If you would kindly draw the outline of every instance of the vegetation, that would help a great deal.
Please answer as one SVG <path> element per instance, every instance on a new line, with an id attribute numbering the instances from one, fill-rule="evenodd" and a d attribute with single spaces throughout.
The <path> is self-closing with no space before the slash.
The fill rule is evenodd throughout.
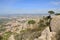
<path id="1" fill-rule="evenodd" d="M 49 16 L 42 18 L 44 19 L 40 19 L 40 21 L 36 24 L 38 24 L 38 28 L 32 29 L 21 30 L 20 33 L 21 34 L 18 34 L 14 32 L 13 32 L 14 33 L 15 37 L 16 40 L 23 40 L 21 39 L 27 40 L 25 39 L 29 38 L 29 40 L 34 40 L 34 38 L 39 38 L 37 37 L 41 36 L 41 33 L 48 25 L 50 29 L 50 31 L 52 31 L 51 28 L 50 23 L 52 19 L 51 16 L 51 14 L 54 14 L 54 11 L 48 11 L 49 15 Z M 12 32 L 9 31 L 10 32 L 6 32 L 1 36 L 0 37 L 1 40 L 8 40 L 8 39 L 10 36 L 12 34 Z M 35 20 L 29 20 L 28 22 L 29 26 L 30 24 L 34 25 L 36 22 Z M 6 26 L 2 25 L 1 24 L 0 31 L 5 31 L 5 28 L 4 27 Z M 3 21 L 5 20 L 1 20 L 0 24 L 1 23 L 5 23 Z M 25 22 L 24 20 L 22 23 Z M 35 28 L 33 26 L 31 27 Z M 17 28 L 16 32 L 18 30 Z M 19 25 L 18 24 L 18 26 L 19 26 Z M 37 36 L 37 34 L 38 34 L 38 35 Z"/>
<path id="2" fill-rule="evenodd" d="M 56 13 L 53 11 L 48 11 L 48 13 L 52 14 Z"/>
<path id="3" fill-rule="evenodd" d="M 40 19 L 39 23 L 39 27 L 44 27 L 45 26 L 44 22 L 45 21 Z"/>
<path id="4" fill-rule="evenodd" d="M 29 40 L 34 40 L 34 39 L 39 37 L 40 35 L 41 37 L 41 30 L 39 31 L 35 29 L 25 29 L 27 30 L 22 30 L 20 33 L 20 34 L 15 35 L 15 39 L 18 40 L 23 40 L 21 39 L 26 40 L 28 39 Z M 38 35 L 37 36 L 37 34 L 38 34 Z"/>
<path id="5" fill-rule="evenodd" d="M 29 19 L 28 24 L 35 24 L 35 21 L 34 20 L 30 20 Z"/>
<path id="6" fill-rule="evenodd" d="M 60 13 L 56 13 L 55 15 L 60 15 Z"/>
<path id="7" fill-rule="evenodd" d="M 5 32 L 3 35 L 3 40 L 8 40 L 8 39 L 12 33 L 13 32 L 8 31 L 10 32 Z"/>
<path id="8" fill-rule="evenodd" d="M 11 20 L 7 18 L 0 18 L 0 25 L 4 24 L 2 23 L 6 23 Z"/>
<path id="9" fill-rule="evenodd" d="M 34 40 L 34 39 L 39 37 L 40 35 L 41 37 L 41 32 L 47 27 L 49 22 L 46 16 L 45 18 L 41 19 L 40 20 L 38 24 L 39 27 L 35 29 L 28 29 L 20 31 L 20 34 L 15 35 L 15 39 L 18 40 L 23 40 L 21 39 L 26 40 L 28 37 L 28 40 Z M 28 24 L 35 24 L 36 22 L 34 20 L 30 20 L 29 19 Z M 37 36 L 37 34 L 38 34 L 38 35 Z"/>
<path id="10" fill-rule="evenodd" d="M 6 30 L 5 25 L 8 21 L 12 21 L 10 19 L 6 18 L 0 18 L 0 32 L 4 32 Z"/>
<path id="11" fill-rule="evenodd" d="M 48 19 L 47 21 L 46 18 L 43 18 L 42 20 L 41 18 L 38 24 L 38 26 L 40 30 L 44 30 L 48 25 L 49 21 L 48 23 Z"/>
<path id="12" fill-rule="evenodd" d="M 2 38 L 4 37 L 0 36 L 0 40 L 4 39 Z"/>
<path id="13" fill-rule="evenodd" d="M 4 32 L 6 29 L 4 25 L 1 25 L 0 28 L 0 32 Z"/>
<path id="14" fill-rule="evenodd" d="M 34 21 L 36 20 L 30 20 L 29 19 L 28 24 L 30 27 L 28 27 L 32 29 L 36 26 L 34 26 L 36 22 Z"/>
<path id="15" fill-rule="evenodd" d="M 51 14 L 54 14 L 56 12 L 52 11 L 48 11 L 49 15 L 47 18 L 49 19 L 49 24 L 51 23 L 52 17 L 51 19 Z M 52 31 L 51 28 L 50 24 L 49 26 L 50 32 Z"/>
<path id="16" fill-rule="evenodd" d="M 5 32 L 1 37 L 0 35 L 0 40 L 8 40 L 8 39 L 12 33 L 13 32 L 8 31 L 10 32 Z"/>

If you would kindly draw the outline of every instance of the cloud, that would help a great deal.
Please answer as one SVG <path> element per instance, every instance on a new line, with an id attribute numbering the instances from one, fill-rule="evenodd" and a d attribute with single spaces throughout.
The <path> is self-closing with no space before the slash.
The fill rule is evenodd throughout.
<path id="1" fill-rule="evenodd" d="M 60 13 L 60 8 L 52 8 L 47 11 L 51 10 L 55 12 L 56 13 Z"/>
<path id="2" fill-rule="evenodd" d="M 59 6 L 60 5 L 60 1 L 56 2 L 51 2 L 51 4 Z"/>
<path id="3" fill-rule="evenodd" d="M 34 5 L 37 5 L 35 7 L 38 7 L 40 4 L 35 4 L 35 3 L 34 4 L 26 4 L 28 7 L 27 8 L 25 8 L 26 6 L 25 7 L 20 7 L 18 8 L 18 7 L 15 7 L 14 4 L 15 2 L 17 2 L 17 1 L 22 1 L 22 0 L 6 0 L 7 1 L 1 2 L 5 4 L 3 5 L 2 4 L 0 5 L 0 13 L 4 13 L 4 14 L 7 13 L 7 14 L 15 14 L 15 13 L 19 13 L 20 14 L 20 13 L 41 13 L 42 14 L 42 13 L 48 13 L 49 10 L 52 10 L 56 12 L 60 12 L 60 6 L 59 9 L 56 9 L 56 8 L 54 9 L 54 8 L 50 8 L 50 7 L 48 9 L 45 8 L 45 9 L 42 8 L 41 10 L 40 8 L 33 8 L 33 7 L 29 7 L 29 6 L 31 6 L 31 5 L 34 6 Z M 53 5 L 60 5 L 60 1 L 59 2 L 56 2 L 56 1 L 51 2 L 51 4 L 53 4 Z M 30 8 L 32 8 L 30 9 Z M 18 4 L 19 5 L 19 4 Z M 29 5 L 29 6 L 28 5 Z M 55 6 L 54 7 L 55 7 Z M 20 9 L 19 8 L 20 8 Z M 25 9 L 24 8 L 25 8 Z M 50 8 L 50 9 L 49 9 Z"/>

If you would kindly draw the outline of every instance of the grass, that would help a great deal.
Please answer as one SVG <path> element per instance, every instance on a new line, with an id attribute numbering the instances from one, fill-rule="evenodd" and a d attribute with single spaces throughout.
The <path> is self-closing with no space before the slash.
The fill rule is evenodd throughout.
<path id="1" fill-rule="evenodd" d="M 8 39 L 12 33 L 13 32 L 5 32 L 3 35 L 3 40 L 8 40 Z"/>
<path id="2" fill-rule="evenodd" d="M 33 40 L 35 38 L 39 38 L 37 37 L 41 36 L 41 32 L 47 27 L 48 23 L 47 22 L 45 26 L 44 21 L 45 20 L 40 20 L 38 26 L 38 28 L 29 29 L 31 28 L 23 30 L 22 31 L 21 29 L 20 34 L 13 33 L 15 35 L 15 39 L 17 40 L 21 40 L 23 38 L 25 40 L 27 39 L 25 38 L 29 38 L 29 40 Z M 3 40 L 8 40 L 8 39 L 12 33 L 11 32 L 5 32 L 3 35 Z M 33 20 L 31 20 L 27 23 L 30 24 L 35 24 L 35 21 Z M 1 22 L 2 24 L 4 20 L 1 20 Z M 4 27 L 3 24 L 2 27 Z"/>
<path id="3" fill-rule="evenodd" d="M 1 18 L 0 19 L 0 25 L 7 23 L 8 21 L 12 21 L 10 19 L 6 18 L 5 19 Z"/>
<path id="4" fill-rule="evenodd" d="M 49 24 L 43 20 L 40 20 L 38 24 L 38 28 L 32 28 L 34 29 L 29 28 L 25 30 L 21 30 L 19 35 L 18 33 L 15 37 L 16 37 L 16 40 L 19 39 L 17 40 L 21 40 L 23 38 L 25 40 L 28 38 L 28 40 L 34 40 L 34 38 L 37 38 L 41 36 L 41 33 L 48 25 Z M 44 21 L 46 24 L 45 26 Z"/>
<path id="5" fill-rule="evenodd" d="M 42 32 L 38 31 L 34 31 L 30 29 L 26 29 L 28 30 L 22 30 L 20 34 L 15 35 L 15 39 L 18 40 L 23 40 L 21 39 L 26 40 L 28 37 L 28 40 L 33 40 L 34 38 L 38 38 L 41 34 L 40 33 Z"/>
<path id="6" fill-rule="evenodd" d="M 28 40 L 35 40 L 33 39 L 37 38 L 41 36 L 41 32 L 47 27 L 39 27 L 41 28 L 29 29 L 31 28 L 24 30 L 20 31 L 20 34 L 15 35 L 15 39 L 18 40 L 23 40 L 21 39 L 26 40 L 28 37 Z"/>

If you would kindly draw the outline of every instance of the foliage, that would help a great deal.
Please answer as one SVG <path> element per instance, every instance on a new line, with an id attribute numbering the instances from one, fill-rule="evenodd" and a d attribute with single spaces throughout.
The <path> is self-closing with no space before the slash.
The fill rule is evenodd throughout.
<path id="1" fill-rule="evenodd" d="M 25 29 L 27 30 L 22 30 L 20 33 L 20 34 L 15 35 L 15 39 L 18 40 L 23 40 L 21 39 L 25 40 L 27 39 L 30 40 L 34 40 L 32 39 L 37 38 L 41 35 L 41 31 L 39 29 L 39 32 L 37 28 L 37 30 L 33 29 Z M 37 36 L 37 34 L 38 34 L 38 35 Z"/>
<path id="2" fill-rule="evenodd" d="M 54 14 L 56 12 L 52 11 L 48 11 L 49 14 L 50 12 L 50 15 L 47 17 L 51 20 L 49 20 L 49 25 L 50 33 L 52 31 L 50 23 L 51 23 L 52 17 L 51 19 L 51 14 Z"/>
<path id="3" fill-rule="evenodd" d="M 40 20 L 38 24 L 39 24 L 39 27 L 43 27 L 48 26 L 49 22 L 48 19 L 44 18 L 46 19 L 41 20 L 40 18 Z"/>
<path id="4" fill-rule="evenodd" d="M 55 15 L 60 15 L 60 13 L 56 13 Z"/>
<path id="5" fill-rule="evenodd" d="M 26 39 L 30 40 L 34 40 L 34 38 L 38 38 L 41 34 L 42 31 L 47 27 L 49 22 L 47 18 L 45 17 L 44 19 L 40 19 L 39 23 L 38 24 L 39 27 L 34 29 L 30 29 L 22 30 L 21 29 L 20 34 L 15 35 L 15 39 L 18 40 L 23 40 L 21 39 L 26 40 Z M 35 21 L 34 20 L 30 20 L 29 19 L 28 24 L 35 24 Z M 37 36 L 37 34 L 38 34 L 38 35 Z"/>
<path id="6" fill-rule="evenodd" d="M 46 26 L 44 24 L 44 20 L 40 20 L 39 23 L 40 28 L 41 27 Z"/>
<path id="7" fill-rule="evenodd" d="M 46 22 L 46 25 L 49 26 L 50 25 L 49 22 Z"/>
<path id="8" fill-rule="evenodd" d="M 5 32 L 3 35 L 3 40 L 8 40 L 8 39 L 12 33 L 13 32 L 8 31 L 10 32 Z"/>
<path id="9" fill-rule="evenodd" d="M 2 38 L 4 37 L 0 36 L 0 40 L 4 39 Z"/>
<path id="10" fill-rule="evenodd" d="M 35 24 L 35 21 L 34 20 L 30 20 L 29 19 L 28 24 Z"/>
<path id="11" fill-rule="evenodd" d="M 3 23 L 7 23 L 8 21 L 12 21 L 10 19 L 6 18 L 0 18 L 0 22 L 1 26 Z"/>
<path id="12" fill-rule="evenodd" d="M 47 11 L 49 12 L 47 13 L 54 14 L 54 11 Z"/>
<path id="13" fill-rule="evenodd" d="M 0 28 L 0 32 L 4 32 L 6 29 L 4 25 L 1 25 Z"/>
<path id="14" fill-rule="evenodd" d="M 46 17 L 45 16 L 42 20 L 41 18 L 38 24 L 38 26 L 40 30 L 44 30 L 48 25 L 49 27 L 49 19 Z"/>

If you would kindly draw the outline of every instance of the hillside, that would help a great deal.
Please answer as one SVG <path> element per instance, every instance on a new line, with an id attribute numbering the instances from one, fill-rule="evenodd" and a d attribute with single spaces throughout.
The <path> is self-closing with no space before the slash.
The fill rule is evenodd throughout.
<path id="1" fill-rule="evenodd" d="M 3 26 L 4 27 L 0 26 L 5 29 L 5 30 L 0 33 L 0 36 L 2 32 L 2 35 L 3 39 L 1 40 L 56 40 L 60 39 L 60 16 L 59 15 L 57 16 L 52 16 L 51 25 L 50 23 L 52 31 L 53 32 L 50 32 L 49 27 L 46 23 L 49 21 L 45 19 L 47 18 L 43 17 L 41 19 L 37 18 L 39 19 L 35 18 L 33 21 L 33 24 L 32 22 L 32 18 L 30 19 L 31 18 L 24 20 L 22 20 L 26 18 L 21 19 L 17 18 L 15 19 L 17 20 L 13 19 L 13 21 L 9 21 Z M 38 20 L 40 21 L 37 21 Z M 29 24 L 28 25 L 28 23 L 29 23 Z M 23 24 L 24 24 L 24 25 L 23 26 Z M 0 30 L 1 30 L 1 29 L 0 28 Z M 12 37 L 12 35 L 13 35 L 13 36 Z"/>

